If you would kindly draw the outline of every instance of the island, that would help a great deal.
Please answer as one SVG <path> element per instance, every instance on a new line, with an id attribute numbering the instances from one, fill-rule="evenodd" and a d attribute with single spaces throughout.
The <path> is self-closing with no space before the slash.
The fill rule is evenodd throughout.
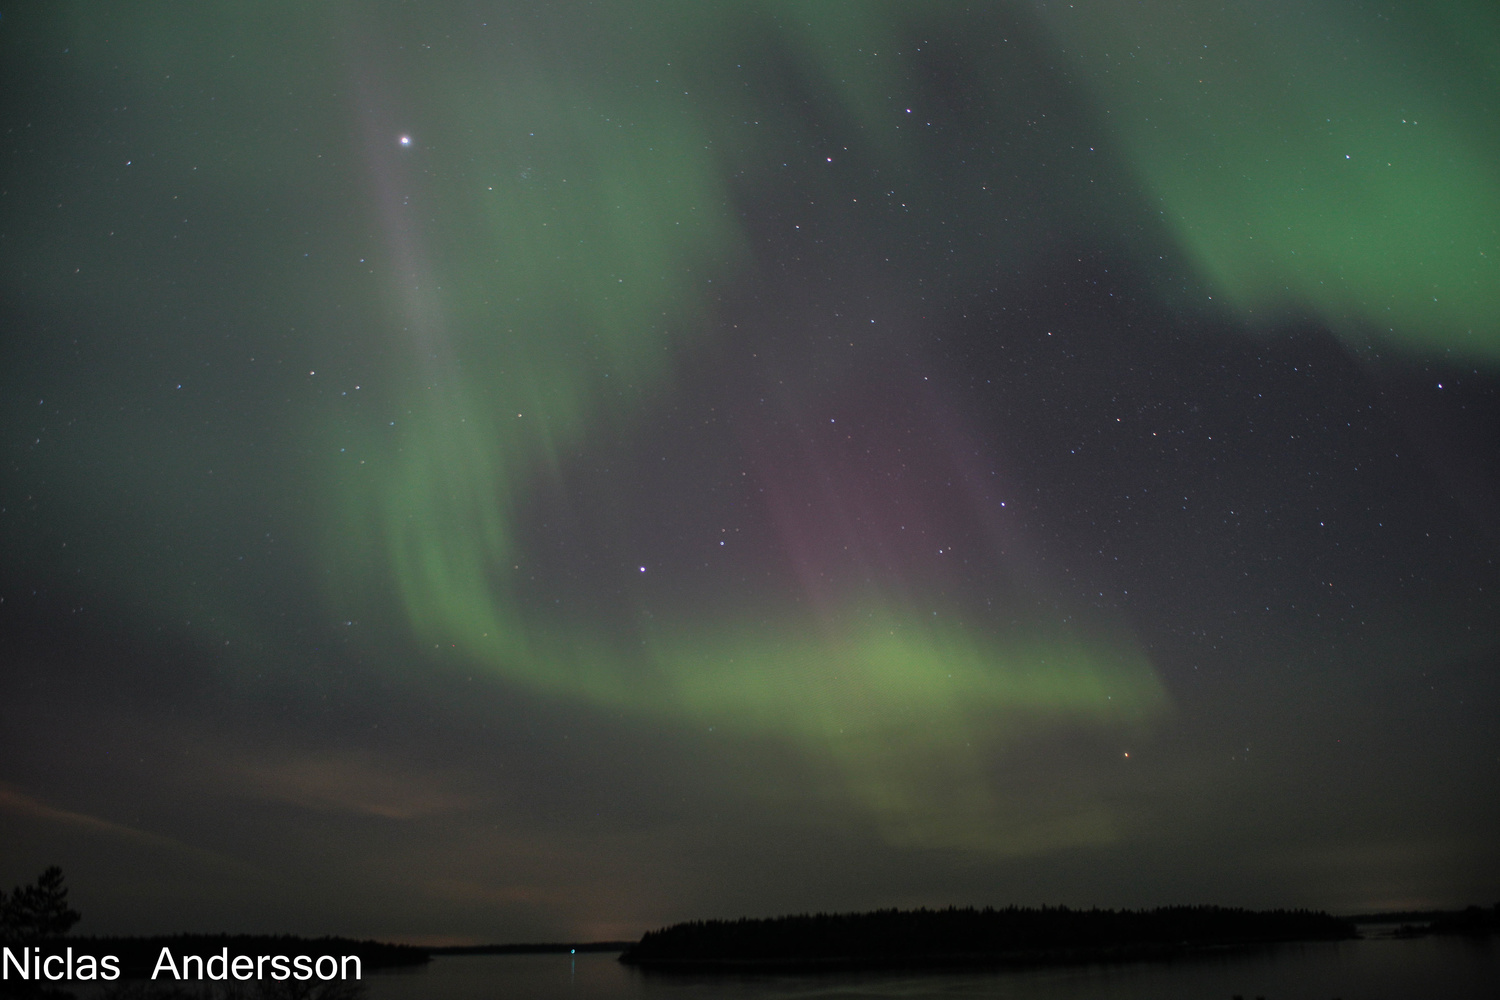
<path id="1" fill-rule="evenodd" d="M 1068 907 L 1004 908 L 891 909 L 865 913 L 800 915 L 767 919 L 713 920 L 682 923 L 647 933 L 618 960 L 645 970 L 667 972 L 847 970 L 869 968 L 943 968 L 965 966 L 1014 966 L 1168 958 L 1211 950 L 1260 946 L 1284 942 L 1352 939 L 1358 936 L 1354 922 L 1314 910 L 1256 911 L 1205 905 L 1164 907 L 1150 910 L 1073 909 Z"/>

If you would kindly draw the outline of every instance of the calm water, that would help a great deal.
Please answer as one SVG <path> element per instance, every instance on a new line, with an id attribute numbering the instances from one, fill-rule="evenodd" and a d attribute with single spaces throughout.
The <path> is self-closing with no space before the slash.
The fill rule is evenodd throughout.
<path id="1" fill-rule="evenodd" d="M 379 974 L 368 980 L 370 1000 L 518 1000 L 558 998 L 657 1000 L 778 1000 L 794 998 L 1004 998 L 1008 1000 L 1229 1000 L 1233 996 L 1281 1000 L 1496 1000 L 1500 995 L 1500 939 L 1492 937 L 1476 941 L 1432 938 L 1411 940 L 1378 939 L 1347 942 L 1289 945 L 1260 953 L 1183 961 L 1002 972 L 738 977 L 666 977 L 647 975 L 620 965 L 613 955 L 472 956 L 439 958 L 421 971 Z"/>

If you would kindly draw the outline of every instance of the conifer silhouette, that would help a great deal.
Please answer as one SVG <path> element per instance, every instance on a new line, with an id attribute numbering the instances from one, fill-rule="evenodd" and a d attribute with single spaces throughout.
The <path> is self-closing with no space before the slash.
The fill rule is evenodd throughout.
<path id="1" fill-rule="evenodd" d="M 0 939 L 9 942 L 25 942 L 47 940 L 63 936 L 81 919 L 81 915 L 67 904 L 68 893 L 61 868 L 54 865 L 46 869 L 32 885 L 18 886 L 8 894 L 0 889 Z"/>

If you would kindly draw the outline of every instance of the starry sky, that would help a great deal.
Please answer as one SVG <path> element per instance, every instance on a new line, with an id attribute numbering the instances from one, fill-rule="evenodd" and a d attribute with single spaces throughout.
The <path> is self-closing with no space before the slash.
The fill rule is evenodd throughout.
<path id="1" fill-rule="evenodd" d="M 1500 10 L 1490 3 L 950 2 L 473 3 L 47 4 L 0 11 L 0 882 L 63 865 L 86 932 L 280 931 L 440 943 L 629 937 L 674 920 L 917 905 L 1310 906 L 1341 912 L 1493 902 L 1500 883 Z"/>

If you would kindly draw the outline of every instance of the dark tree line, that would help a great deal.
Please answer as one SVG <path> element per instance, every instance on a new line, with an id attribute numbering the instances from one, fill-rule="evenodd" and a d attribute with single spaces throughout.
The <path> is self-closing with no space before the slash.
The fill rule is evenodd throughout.
<path id="1" fill-rule="evenodd" d="M 19 943 L 51 940 L 63 936 L 81 919 L 80 914 L 68 905 L 68 894 L 62 870 L 57 866 L 51 866 L 40 875 L 34 884 L 16 887 L 8 894 L 0 888 L 0 942 Z"/>
<path id="2" fill-rule="evenodd" d="M 220 983 L 164 984 L 127 980 L 106 984 L 101 1000 L 359 1000 L 367 994 L 363 984 L 355 981 L 268 981 Z M 32 885 L 16 886 L 9 894 L 0 888 L 0 943 L 13 947 L 54 942 L 66 935 L 81 918 L 79 913 L 70 907 L 62 870 L 54 865 L 45 870 Z M 90 942 L 70 939 L 75 945 L 101 944 L 106 950 L 139 959 L 135 969 L 126 961 L 126 972 L 144 975 L 149 969 L 144 951 L 155 955 L 163 941 L 176 946 L 201 946 L 199 950 L 247 942 L 279 945 L 283 949 L 308 943 L 296 938 L 251 938 L 222 935 L 157 939 L 119 939 Z M 0 997 L 21 1000 L 76 1000 L 76 994 L 54 984 L 12 976 L 0 981 Z M 387 959 L 386 964 L 406 964 L 427 959 L 426 951 L 371 942 L 345 942 L 338 939 L 324 939 Z"/>
<path id="3" fill-rule="evenodd" d="M 1438 912 L 1428 929 L 1430 933 L 1445 934 L 1482 935 L 1500 930 L 1500 902 L 1489 908 L 1472 905 L 1461 911 Z"/>
<path id="4" fill-rule="evenodd" d="M 23 946 L 51 941 L 64 936 L 80 919 L 80 914 L 69 906 L 63 872 L 58 866 L 51 866 L 44 871 L 33 884 L 14 887 L 9 893 L 0 888 L 0 944 L 8 946 Z M 29 1000 L 72 1000 L 72 993 L 53 988 L 51 984 L 22 980 L 18 977 L 8 977 L 0 982 L 0 996 L 22 998 Z"/>
<path id="5" fill-rule="evenodd" d="M 643 966 L 685 964 L 814 964 L 833 961 L 880 965 L 907 962 L 1086 958 L 1092 955 L 1146 953 L 1181 948 L 1303 940 L 1332 940 L 1356 937 L 1353 923 L 1323 913 L 1304 910 L 1255 911 L 1209 906 L 1183 906 L 1144 911 L 1077 909 L 1062 907 L 990 909 L 887 910 L 861 914 L 803 915 L 772 919 L 683 923 L 646 934 L 639 944 L 622 955 L 622 961 Z"/>

